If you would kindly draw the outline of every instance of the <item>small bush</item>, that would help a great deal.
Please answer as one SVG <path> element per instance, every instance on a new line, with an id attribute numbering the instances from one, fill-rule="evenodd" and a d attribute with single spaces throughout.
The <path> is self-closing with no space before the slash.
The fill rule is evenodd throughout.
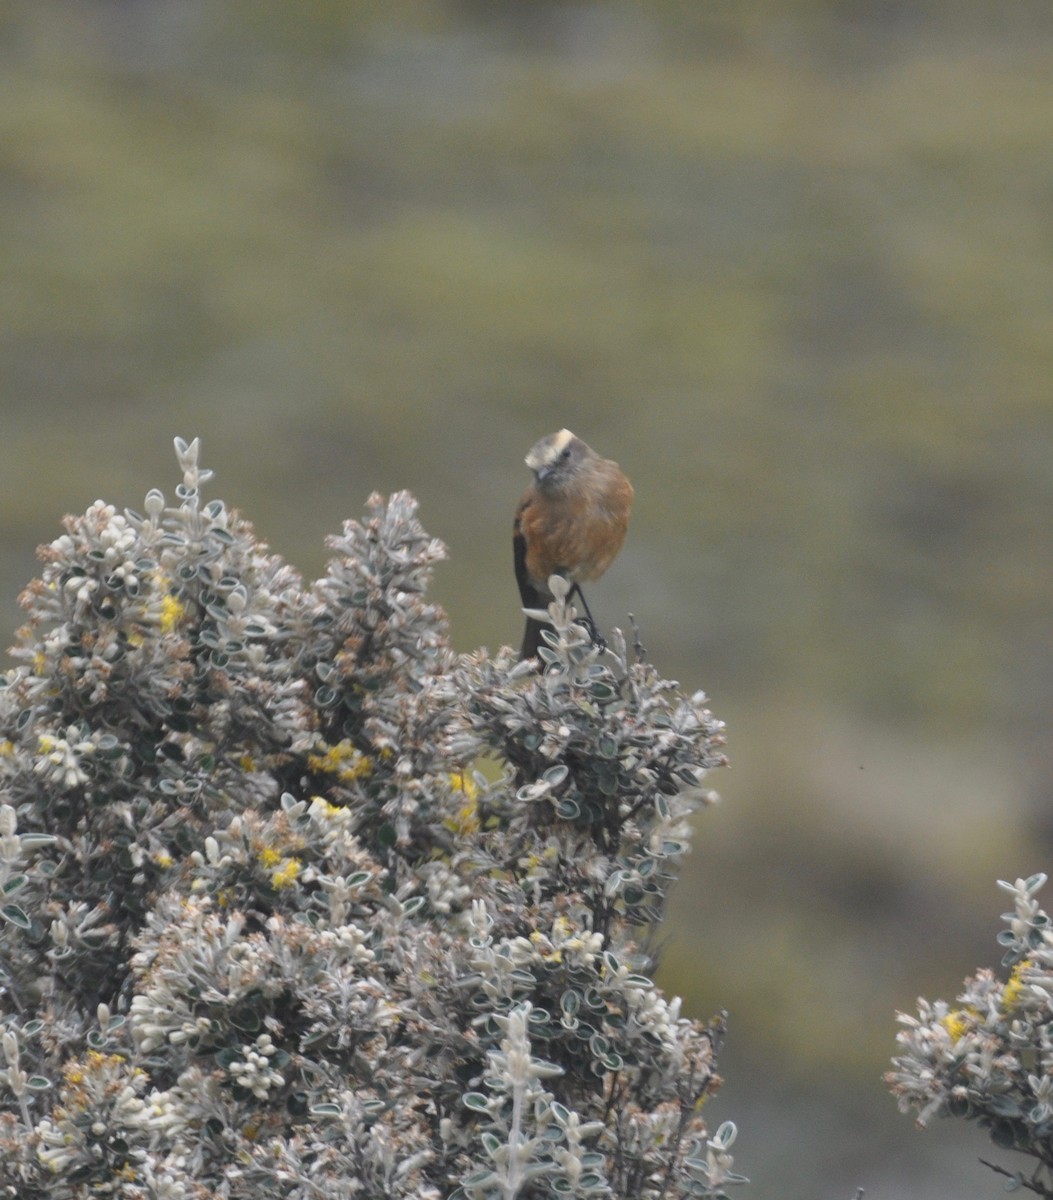
<path id="1" fill-rule="evenodd" d="M 1014 910 L 1002 915 L 1008 926 L 997 939 L 1006 949 L 1001 965 L 1009 970 L 1005 980 L 986 968 L 967 979 L 955 1005 L 918 999 L 918 1017 L 899 1014 L 904 1027 L 897 1037 L 901 1052 L 886 1078 L 903 1112 L 915 1112 L 918 1125 L 924 1127 L 935 1117 L 954 1117 L 977 1121 L 1000 1149 L 1017 1151 L 1036 1161 L 1028 1171 L 1014 1171 L 999 1164 L 985 1164 L 1006 1178 L 1007 1189 L 1023 1188 L 1053 1198 L 1053 927 L 1034 896 L 1047 879 L 1038 874 L 1011 883 L 1000 881 L 999 886 L 1013 896 Z"/>

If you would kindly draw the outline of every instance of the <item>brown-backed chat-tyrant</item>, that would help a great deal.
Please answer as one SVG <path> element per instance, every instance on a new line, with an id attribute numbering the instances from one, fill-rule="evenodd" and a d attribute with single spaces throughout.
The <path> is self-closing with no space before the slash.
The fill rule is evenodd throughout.
<path id="1" fill-rule="evenodd" d="M 594 641 L 602 642 L 579 585 L 599 578 L 616 558 L 625 539 L 633 496 L 631 484 L 616 462 L 599 457 L 587 444 L 565 428 L 538 441 L 526 456 L 525 463 L 534 473 L 534 480 L 523 495 L 516 512 L 513 537 L 515 570 L 523 608 L 546 608 L 553 598 L 547 582 L 551 575 L 561 575 L 572 584 L 571 594 L 580 597 Z M 528 617 L 521 652 L 522 659 L 536 656 L 542 630 L 550 626 Z"/>

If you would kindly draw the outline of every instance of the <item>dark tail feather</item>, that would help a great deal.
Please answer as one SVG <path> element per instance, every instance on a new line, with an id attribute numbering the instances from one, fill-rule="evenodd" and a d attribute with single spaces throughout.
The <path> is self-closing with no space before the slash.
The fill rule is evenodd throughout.
<path id="1" fill-rule="evenodd" d="M 522 607 L 526 609 L 546 609 L 550 598 L 541 594 L 530 581 L 526 566 L 526 544 L 520 529 L 519 518 L 517 514 L 513 538 L 514 566 Z M 540 634 L 543 630 L 553 628 L 547 623 L 528 618 L 526 623 L 520 656 L 521 660 L 535 657 L 541 644 Z"/>
<path id="2" fill-rule="evenodd" d="M 539 648 L 542 644 L 541 636 L 542 632 L 553 628 L 550 623 L 527 617 L 520 654 L 521 660 L 537 657 Z M 543 596 L 526 581 L 521 581 L 520 591 L 523 607 L 529 609 L 546 609 L 550 598 Z"/>
<path id="3" fill-rule="evenodd" d="M 549 630 L 553 627 L 545 622 L 540 622 L 532 618 L 527 618 L 520 655 L 520 660 L 536 657 L 541 644 L 541 634 L 543 630 Z"/>

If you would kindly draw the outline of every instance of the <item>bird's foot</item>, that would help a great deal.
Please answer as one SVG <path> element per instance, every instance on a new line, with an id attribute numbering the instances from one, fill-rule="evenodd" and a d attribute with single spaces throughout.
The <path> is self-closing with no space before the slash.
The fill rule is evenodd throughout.
<path id="1" fill-rule="evenodd" d="M 582 618 L 581 623 L 587 631 L 593 644 L 601 654 L 607 650 L 608 644 L 591 618 Z"/>

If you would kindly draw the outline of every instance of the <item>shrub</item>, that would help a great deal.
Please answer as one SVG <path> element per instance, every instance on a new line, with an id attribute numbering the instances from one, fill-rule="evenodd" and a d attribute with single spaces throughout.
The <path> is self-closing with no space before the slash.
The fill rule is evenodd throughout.
<path id="1" fill-rule="evenodd" d="M 0 1196 L 25 1198 L 384 1197 L 719 1197 L 731 1183 L 731 1123 L 709 1134 L 698 1110 L 716 1088 L 722 1021 L 692 1022 L 654 986 L 653 932 L 689 837 L 689 814 L 712 799 L 703 780 L 723 759 L 723 730 L 700 693 L 687 698 L 617 638 L 601 657 L 560 597 L 541 673 L 503 651 L 454 656 L 443 612 L 425 598 L 431 570 L 445 550 L 421 528 L 411 496 L 371 497 L 363 522 L 345 522 L 324 577 L 308 586 L 219 501 L 202 502 L 198 444 L 176 441 L 183 478 L 174 508 L 152 490 L 143 515 L 96 502 L 41 554 L 44 570 L 21 597 L 27 615 L 0 698 Z"/>
<path id="2" fill-rule="evenodd" d="M 1053 1198 L 1053 928 L 1034 896 L 1047 879 L 1038 874 L 1010 883 L 999 880 L 999 886 L 1013 896 L 1014 910 L 1002 915 L 1008 926 L 997 939 L 1006 949 L 1001 965 L 1009 970 L 1004 980 L 986 968 L 967 979 L 956 1003 L 918 999 L 918 1017 L 899 1014 L 904 1027 L 897 1036 L 901 1052 L 893 1061 L 894 1069 L 886 1077 L 902 1112 L 915 1111 L 918 1126 L 924 1127 L 935 1117 L 954 1117 L 977 1121 L 999 1148 L 1020 1152 L 1036 1161 L 1029 1171 L 1013 1171 L 999 1164 L 985 1163 L 1006 1178 L 1007 1189 L 1023 1188 Z"/>

